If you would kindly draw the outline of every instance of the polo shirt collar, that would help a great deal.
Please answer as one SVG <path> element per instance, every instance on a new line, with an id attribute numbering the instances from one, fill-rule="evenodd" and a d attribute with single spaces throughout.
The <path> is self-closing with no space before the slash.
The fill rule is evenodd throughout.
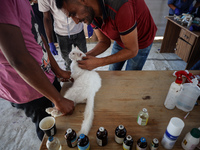
<path id="1" fill-rule="evenodd" d="M 107 14 L 105 6 L 105 1 L 103 0 L 99 0 L 100 5 L 102 10 L 103 18 L 103 20 L 107 19 Z"/>

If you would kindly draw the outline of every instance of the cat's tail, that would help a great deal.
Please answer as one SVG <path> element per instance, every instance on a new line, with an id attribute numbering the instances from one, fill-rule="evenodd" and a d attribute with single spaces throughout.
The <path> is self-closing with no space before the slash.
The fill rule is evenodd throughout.
<path id="1" fill-rule="evenodd" d="M 79 135 L 83 133 L 83 134 L 88 135 L 89 132 L 92 126 L 94 115 L 94 109 L 93 111 L 94 107 L 94 100 L 95 94 L 92 95 L 92 93 L 88 99 L 87 99 L 84 115 L 84 119 L 82 123 L 81 129 L 78 134 Z"/>

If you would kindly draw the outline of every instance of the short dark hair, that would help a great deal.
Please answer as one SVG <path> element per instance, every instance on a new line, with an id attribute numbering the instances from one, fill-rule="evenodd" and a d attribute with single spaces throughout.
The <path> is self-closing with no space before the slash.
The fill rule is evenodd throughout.
<path id="1" fill-rule="evenodd" d="M 60 9 L 64 6 L 63 5 L 64 0 L 55 0 L 57 8 Z"/>

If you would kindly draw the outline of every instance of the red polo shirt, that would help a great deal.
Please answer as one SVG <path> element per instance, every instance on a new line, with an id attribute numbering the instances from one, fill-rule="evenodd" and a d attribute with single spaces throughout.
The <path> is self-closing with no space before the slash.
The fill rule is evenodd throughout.
<path id="1" fill-rule="evenodd" d="M 157 29 L 149 10 L 144 0 L 98 0 L 101 5 L 102 10 L 103 14 L 103 20 L 100 18 L 96 18 L 94 19 L 92 24 L 93 28 L 99 28 L 106 36 L 115 41 L 122 47 L 124 47 L 124 46 L 121 40 L 120 35 L 125 35 L 129 33 L 135 29 L 135 27 L 137 27 L 138 37 L 139 49 L 142 49 L 147 47 L 153 42 Z"/>

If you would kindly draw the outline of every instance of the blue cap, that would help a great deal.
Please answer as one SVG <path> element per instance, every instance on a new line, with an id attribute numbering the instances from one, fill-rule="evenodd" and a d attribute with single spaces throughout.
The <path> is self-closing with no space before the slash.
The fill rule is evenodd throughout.
<path id="1" fill-rule="evenodd" d="M 54 136 L 51 136 L 47 139 L 51 142 L 52 142 L 54 138 L 52 137 Z"/>
<path id="2" fill-rule="evenodd" d="M 82 133 L 79 137 L 81 138 L 79 139 L 82 139 L 86 136 L 83 134 Z"/>
<path id="3" fill-rule="evenodd" d="M 146 142 L 146 139 L 143 137 L 141 137 L 140 140 L 142 142 Z"/>

